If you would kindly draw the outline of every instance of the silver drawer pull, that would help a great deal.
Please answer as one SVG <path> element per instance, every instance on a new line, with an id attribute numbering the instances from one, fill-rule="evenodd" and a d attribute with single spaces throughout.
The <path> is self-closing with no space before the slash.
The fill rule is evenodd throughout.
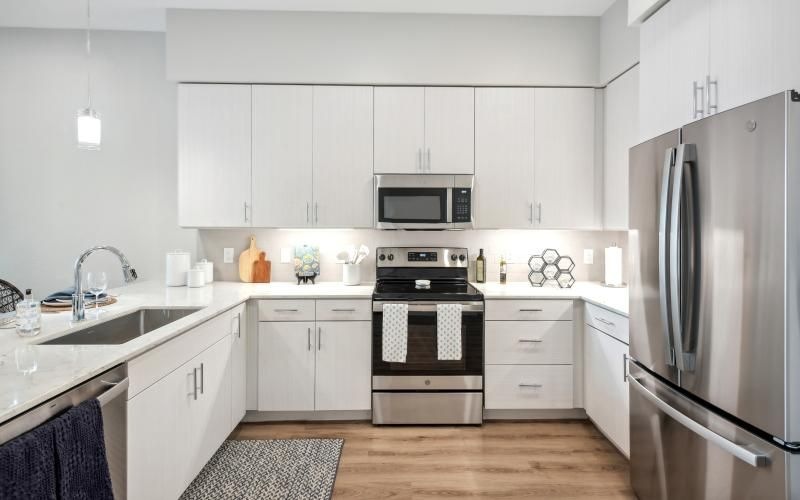
<path id="1" fill-rule="evenodd" d="M 331 310 L 334 312 L 353 312 L 357 311 L 353 308 L 335 308 Z"/>
<path id="2" fill-rule="evenodd" d="M 274 312 L 298 312 L 298 309 L 288 309 L 285 308 L 281 309 L 274 309 Z"/>
<path id="3" fill-rule="evenodd" d="M 533 339 L 521 338 L 517 340 L 521 343 L 540 343 L 544 341 L 541 339 Z"/>
<path id="4" fill-rule="evenodd" d="M 605 318 L 595 317 L 594 319 L 608 326 L 615 326 L 615 323 L 604 319 Z"/>
<path id="5" fill-rule="evenodd" d="M 544 309 L 538 308 L 532 308 L 526 309 L 522 308 L 524 309 L 519 309 L 520 312 L 542 312 L 543 310 Z"/>
<path id="6" fill-rule="evenodd" d="M 542 384 L 535 383 L 533 384 L 523 383 L 519 383 L 519 387 L 522 388 L 541 388 L 542 386 Z"/>

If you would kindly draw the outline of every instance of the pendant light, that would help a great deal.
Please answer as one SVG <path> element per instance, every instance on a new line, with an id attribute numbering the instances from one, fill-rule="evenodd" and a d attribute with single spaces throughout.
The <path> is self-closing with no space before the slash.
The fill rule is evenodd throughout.
<path id="1" fill-rule="evenodd" d="M 89 150 L 99 150 L 101 141 L 101 119 L 100 115 L 96 110 L 92 108 L 91 99 L 91 42 L 90 23 L 91 17 L 90 0 L 87 0 L 86 46 L 87 60 L 87 107 L 80 109 L 77 115 L 77 136 L 78 148 Z"/>

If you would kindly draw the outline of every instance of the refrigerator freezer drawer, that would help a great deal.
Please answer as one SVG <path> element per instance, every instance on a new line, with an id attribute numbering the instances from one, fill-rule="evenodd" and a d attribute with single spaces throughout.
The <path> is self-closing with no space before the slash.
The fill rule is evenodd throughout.
<path id="1" fill-rule="evenodd" d="M 631 417 L 631 479 L 634 490 L 641 500 L 681 498 L 687 500 L 716 498 L 733 500 L 757 498 L 783 499 L 790 497 L 786 479 L 789 454 L 704 407 L 686 398 L 674 389 L 656 379 L 632 362 L 629 381 Z"/>

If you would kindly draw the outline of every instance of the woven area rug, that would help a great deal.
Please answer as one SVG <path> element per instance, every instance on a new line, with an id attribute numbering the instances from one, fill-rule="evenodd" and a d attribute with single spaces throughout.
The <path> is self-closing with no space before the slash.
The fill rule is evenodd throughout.
<path id="1" fill-rule="evenodd" d="M 291 439 L 287 440 L 227 440 L 216 453 L 182 495 L 181 500 L 234 499 L 331 499 L 344 439 Z"/>

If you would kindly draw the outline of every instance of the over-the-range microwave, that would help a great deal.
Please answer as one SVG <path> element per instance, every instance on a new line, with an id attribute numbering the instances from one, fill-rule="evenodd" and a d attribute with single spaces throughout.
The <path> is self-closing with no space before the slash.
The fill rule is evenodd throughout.
<path id="1" fill-rule="evenodd" d="M 410 175 L 375 175 L 375 201 L 376 227 L 380 229 L 405 229 L 428 230 L 469 229 L 473 227 L 472 201 L 473 175 L 459 175 L 414 174 Z"/>

